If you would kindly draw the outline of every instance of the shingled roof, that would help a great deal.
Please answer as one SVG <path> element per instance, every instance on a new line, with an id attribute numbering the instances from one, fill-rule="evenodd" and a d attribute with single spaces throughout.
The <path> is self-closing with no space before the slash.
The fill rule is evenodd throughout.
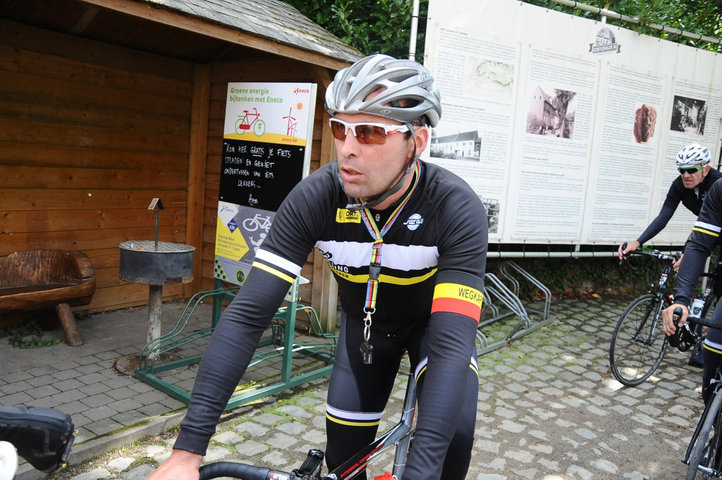
<path id="1" fill-rule="evenodd" d="M 251 34 L 277 41 L 281 43 L 324 55 L 344 61 L 352 62 L 362 57 L 362 53 L 342 41 L 300 13 L 297 9 L 279 0 L 141 0 L 146 3 L 178 12 L 203 20 L 238 29 Z"/>

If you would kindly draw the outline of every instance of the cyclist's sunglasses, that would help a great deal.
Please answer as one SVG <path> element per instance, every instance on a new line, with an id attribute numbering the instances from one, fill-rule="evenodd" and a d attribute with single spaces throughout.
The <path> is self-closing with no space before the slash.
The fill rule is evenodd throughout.
<path id="1" fill-rule="evenodd" d="M 334 138 L 341 141 L 345 140 L 348 130 L 352 132 L 357 141 L 362 144 L 373 144 L 380 145 L 385 144 L 387 136 L 392 134 L 408 132 L 410 128 L 405 125 L 396 125 L 370 122 L 366 123 L 348 123 L 336 118 L 331 118 L 329 122 Z"/>
<path id="2" fill-rule="evenodd" d="M 700 170 L 704 168 L 704 166 L 698 166 L 696 167 L 682 168 L 678 168 L 679 173 L 682 174 L 693 174 Z"/>

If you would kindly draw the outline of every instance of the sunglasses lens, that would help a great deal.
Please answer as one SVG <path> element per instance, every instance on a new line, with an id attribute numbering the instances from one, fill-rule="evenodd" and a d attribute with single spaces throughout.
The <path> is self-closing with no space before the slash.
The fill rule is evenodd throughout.
<path id="1" fill-rule="evenodd" d="M 358 141 L 363 144 L 384 144 L 386 140 L 386 134 L 384 129 L 378 126 L 368 125 L 360 124 L 362 125 L 357 125 L 355 130 Z"/>
<path id="2" fill-rule="evenodd" d="M 346 129 L 345 125 L 339 122 L 335 121 L 331 121 L 330 124 L 332 132 L 334 138 L 341 141 L 345 140 L 346 136 Z"/>
<path id="3" fill-rule="evenodd" d="M 385 143 L 386 139 L 386 132 L 382 127 L 364 124 L 355 124 L 354 130 L 357 141 L 362 144 L 376 144 L 380 145 Z M 347 129 L 348 129 L 347 125 L 337 120 L 332 120 L 330 123 L 332 132 L 335 139 L 342 141 L 346 140 Z"/>
<path id="4" fill-rule="evenodd" d="M 680 174 L 690 174 L 690 175 L 695 173 L 700 169 L 694 168 L 681 168 L 677 170 L 679 170 Z"/>

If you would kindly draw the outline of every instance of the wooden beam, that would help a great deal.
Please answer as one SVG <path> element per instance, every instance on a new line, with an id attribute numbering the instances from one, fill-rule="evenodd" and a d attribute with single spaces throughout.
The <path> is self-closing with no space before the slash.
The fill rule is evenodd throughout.
<path id="1" fill-rule="evenodd" d="M 313 259 L 314 269 L 312 288 L 312 305 L 318 314 L 324 331 L 334 331 L 337 321 L 338 297 L 337 284 L 332 273 L 326 265 L 326 261 L 319 252 L 315 250 Z M 332 162 L 334 158 L 334 144 L 328 121 L 330 116 L 323 108 L 320 162 L 321 166 Z M 327 70 L 319 67 L 312 67 L 313 80 L 318 84 L 318 95 L 325 99 L 325 92 L 332 80 Z"/>
<path id="2" fill-rule="evenodd" d="M 337 59 L 265 38 L 228 26 L 213 23 L 189 16 L 163 8 L 161 4 L 153 5 L 143 2 L 124 0 L 81 0 L 86 4 L 98 6 L 126 14 L 206 36 L 304 62 L 338 70 L 349 65 L 349 62 Z"/>
<path id="3" fill-rule="evenodd" d="M 193 272 L 194 280 L 184 286 L 184 292 L 187 297 L 200 290 L 202 271 L 202 257 L 204 218 L 205 177 L 207 156 L 207 143 L 210 103 L 211 77 L 211 65 L 196 65 L 194 74 L 193 93 L 191 112 L 190 151 L 188 161 L 188 190 L 186 228 L 186 243 L 195 247 Z"/>

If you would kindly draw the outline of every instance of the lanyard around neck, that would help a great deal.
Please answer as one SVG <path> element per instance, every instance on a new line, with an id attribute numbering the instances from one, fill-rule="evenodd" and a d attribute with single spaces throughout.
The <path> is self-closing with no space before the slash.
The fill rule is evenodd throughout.
<path id="1" fill-rule="evenodd" d="M 374 313 L 378 288 L 381 266 L 381 258 L 383 243 L 383 237 L 390 229 L 399 216 L 403 208 L 407 203 L 419 183 L 421 170 L 420 162 L 416 161 L 414 167 L 413 175 L 414 179 L 411 187 L 403 199 L 394 210 L 382 228 L 378 228 L 369 209 L 367 208 L 361 211 L 361 216 L 366 227 L 374 240 L 372 247 L 370 264 L 369 269 L 369 279 L 367 284 L 366 299 L 364 308 L 364 312 L 369 315 Z"/>

